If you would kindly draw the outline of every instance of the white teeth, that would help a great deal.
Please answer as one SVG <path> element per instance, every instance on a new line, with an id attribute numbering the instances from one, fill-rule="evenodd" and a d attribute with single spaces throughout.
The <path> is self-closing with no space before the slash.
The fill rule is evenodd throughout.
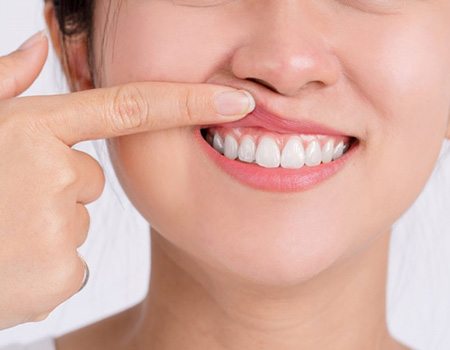
<path id="1" fill-rule="evenodd" d="M 238 154 L 239 160 L 250 163 L 254 161 L 255 159 L 255 153 L 256 147 L 252 137 L 248 135 L 246 135 L 241 139 L 238 151 Z"/>
<path id="2" fill-rule="evenodd" d="M 224 152 L 224 145 L 223 141 L 221 137 L 218 133 L 215 133 L 214 136 L 213 141 L 213 145 L 214 149 L 215 149 L 219 152 L 223 154 Z"/>
<path id="3" fill-rule="evenodd" d="M 327 163 L 331 161 L 333 156 L 334 148 L 334 141 L 330 139 L 326 143 L 323 147 L 322 150 L 322 163 Z"/>
<path id="4" fill-rule="evenodd" d="M 264 167 L 271 168 L 279 167 L 280 163 L 280 152 L 278 144 L 272 138 L 267 136 L 263 136 L 260 140 L 257 148 L 255 157 L 257 164 Z"/>
<path id="5" fill-rule="evenodd" d="M 284 147 L 281 156 L 281 167 L 286 168 L 296 169 L 300 168 L 304 165 L 305 161 L 305 153 L 304 148 L 302 144 L 301 138 L 297 136 L 292 136 L 294 137 L 290 137 L 288 141 Z"/>
<path id="6" fill-rule="evenodd" d="M 315 141 L 310 142 L 306 150 L 305 160 L 305 164 L 308 166 L 315 166 L 320 164 L 322 159 L 322 156 L 319 142 L 317 140 L 313 140 Z"/>
<path id="7" fill-rule="evenodd" d="M 308 144 L 313 141 L 316 140 L 317 140 L 317 136 L 315 135 L 306 134 L 302 134 L 301 137 L 304 142 Z"/>
<path id="8" fill-rule="evenodd" d="M 266 135 L 261 136 L 257 147 L 254 137 L 250 135 L 243 135 L 239 143 L 232 133 L 226 135 L 224 140 L 217 131 L 206 136 L 207 141 L 211 144 L 215 150 L 232 160 L 238 159 L 243 162 L 251 163 L 255 163 L 263 167 L 270 168 L 280 167 L 290 169 L 298 169 L 304 166 L 316 166 L 322 163 L 328 163 L 341 157 L 350 146 L 342 140 L 334 147 L 335 141 L 333 138 L 326 139 L 325 135 L 292 135 L 286 142 L 282 151 L 280 151 L 279 144 L 273 137 Z M 321 141 L 325 143 L 321 148 Z"/>
<path id="9" fill-rule="evenodd" d="M 233 160 L 237 158 L 238 154 L 238 143 L 234 137 L 229 134 L 225 136 L 224 147 L 224 156 L 228 158 Z"/>
<path id="10" fill-rule="evenodd" d="M 343 155 L 344 149 L 344 145 L 343 141 L 340 141 L 336 147 L 335 147 L 333 155 L 333 160 L 335 160 L 339 158 Z"/>

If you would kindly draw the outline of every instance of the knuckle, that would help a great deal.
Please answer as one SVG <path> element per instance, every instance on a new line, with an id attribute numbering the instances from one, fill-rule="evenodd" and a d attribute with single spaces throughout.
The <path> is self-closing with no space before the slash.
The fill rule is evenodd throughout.
<path id="1" fill-rule="evenodd" d="M 64 263 L 60 264 L 53 269 L 51 277 L 52 289 L 58 292 L 53 298 L 58 300 L 58 304 L 69 298 L 71 296 L 75 294 L 79 288 L 84 275 L 84 264 L 80 259 L 77 254 L 71 255 L 64 258 Z"/>
<path id="2" fill-rule="evenodd" d="M 82 228 L 81 232 L 78 232 L 76 236 L 76 246 L 77 248 L 83 245 L 87 239 L 91 223 L 91 219 L 90 214 L 88 210 L 84 205 L 80 204 L 79 205 L 79 209 L 80 213 L 78 218 L 77 219 L 80 223 Z"/>
<path id="3" fill-rule="evenodd" d="M 191 89 L 189 88 L 185 88 L 181 95 L 181 98 L 177 101 L 179 101 L 178 107 L 180 116 L 186 121 L 190 124 L 194 124 L 196 119 L 195 116 L 195 112 L 197 104 L 196 98 L 195 97 L 196 95 L 192 93 Z"/>
<path id="4" fill-rule="evenodd" d="M 45 231 L 42 235 L 41 247 L 40 251 L 43 258 L 42 263 L 49 267 L 52 267 L 52 259 L 61 252 L 64 252 L 71 247 L 70 242 L 67 238 L 69 234 L 68 231 L 70 228 L 70 218 L 66 215 L 48 215 L 40 221 L 46 227 Z"/>
<path id="5" fill-rule="evenodd" d="M 95 190 L 94 196 L 94 200 L 98 199 L 102 194 L 104 190 L 106 183 L 106 177 L 103 169 L 101 165 L 95 158 L 91 157 L 91 158 L 93 165 L 93 170 L 95 174 L 94 176 L 94 180 L 93 180 L 95 184 L 94 188 Z"/>
<path id="6" fill-rule="evenodd" d="M 145 124 L 147 124 L 149 120 L 148 112 L 149 112 L 148 104 L 139 88 L 131 84 L 126 84 L 115 89 L 114 95 L 112 101 L 111 113 L 107 113 L 111 118 L 111 126 L 114 130 L 119 132 L 138 128 Z"/>
<path id="7" fill-rule="evenodd" d="M 85 190 L 88 194 L 83 201 L 84 205 L 90 203 L 98 199 L 102 194 L 104 190 L 106 183 L 106 177 L 103 169 L 99 161 L 90 155 L 81 151 L 74 150 L 73 154 L 73 158 L 72 162 L 76 164 L 78 160 L 79 168 L 79 174 L 85 174 L 84 177 L 89 179 L 89 182 L 84 184 L 83 190 Z"/>
<path id="8" fill-rule="evenodd" d="M 56 172 L 55 177 L 56 177 L 55 181 L 56 185 L 60 188 L 67 188 L 72 186 L 76 184 L 78 180 L 78 174 L 76 170 L 72 167 L 68 166 L 64 167 L 62 167 L 56 170 Z"/>

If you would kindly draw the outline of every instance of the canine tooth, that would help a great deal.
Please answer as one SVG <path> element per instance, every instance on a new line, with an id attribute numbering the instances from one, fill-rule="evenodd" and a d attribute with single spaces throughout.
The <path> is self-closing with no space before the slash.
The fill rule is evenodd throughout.
<path id="1" fill-rule="evenodd" d="M 217 133 L 215 133 L 214 136 L 213 141 L 213 145 L 214 149 L 215 149 L 219 152 L 223 154 L 224 152 L 224 143 L 221 136 Z"/>
<path id="2" fill-rule="evenodd" d="M 301 138 L 297 136 L 291 136 L 285 146 L 281 154 L 281 167 L 286 168 L 296 169 L 300 168 L 304 165 L 305 161 L 305 153 Z"/>
<path id="3" fill-rule="evenodd" d="M 254 141 L 252 137 L 248 135 L 243 136 L 241 140 L 238 150 L 238 154 L 239 160 L 250 163 L 254 161 L 255 159 L 256 146 Z"/>
<path id="4" fill-rule="evenodd" d="M 343 155 L 344 148 L 344 144 L 343 141 L 340 141 L 336 147 L 335 147 L 333 155 L 333 160 L 335 160 L 339 158 Z"/>
<path id="5" fill-rule="evenodd" d="M 255 154 L 256 162 L 258 165 L 269 168 L 274 168 L 279 167 L 280 163 L 280 157 L 281 157 L 279 148 L 277 142 L 271 138 L 267 136 L 263 136 L 260 140 Z"/>
<path id="6" fill-rule="evenodd" d="M 334 150 L 334 141 L 331 139 L 329 139 L 323 147 L 322 150 L 322 163 L 327 163 L 331 161 L 332 161 L 333 154 Z"/>
<path id="7" fill-rule="evenodd" d="M 233 160 L 237 158 L 238 152 L 238 143 L 235 138 L 231 135 L 229 135 L 229 134 L 225 136 L 224 147 L 224 153 L 225 157 L 226 157 Z"/>
<path id="8" fill-rule="evenodd" d="M 308 166 L 314 166 L 319 165 L 322 159 L 322 156 L 319 142 L 317 140 L 313 140 L 315 141 L 310 142 L 306 150 L 305 160 L 305 164 Z"/>

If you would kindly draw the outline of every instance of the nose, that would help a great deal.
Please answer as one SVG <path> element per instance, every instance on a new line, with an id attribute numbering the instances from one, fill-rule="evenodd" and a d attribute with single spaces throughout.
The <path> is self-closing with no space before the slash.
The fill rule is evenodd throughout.
<path id="1" fill-rule="evenodd" d="M 263 10 L 261 7 L 257 19 L 246 44 L 239 47 L 234 53 L 231 63 L 231 68 L 235 76 L 262 84 L 274 91 L 286 96 L 293 96 L 307 89 L 317 89 L 331 86 L 338 81 L 340 73 L 339 61 L 327 44 L 326 37 L 326 19 L 314 5 L 306 4 L 314 2 L 298 1 L 267 1 Z"/>

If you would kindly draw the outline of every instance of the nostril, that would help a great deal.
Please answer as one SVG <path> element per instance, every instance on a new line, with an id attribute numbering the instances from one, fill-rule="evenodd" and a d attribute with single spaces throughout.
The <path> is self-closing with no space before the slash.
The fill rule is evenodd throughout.
<path id="1" fill-rule="evenodd" d="M 255 82 L 264 86 L 265 86 L 272 91 L 278 93 L 278 90 L 271 84 L 261 79 L 257 78 L 250 77 L 245 79 L 249 81 Z"/>

